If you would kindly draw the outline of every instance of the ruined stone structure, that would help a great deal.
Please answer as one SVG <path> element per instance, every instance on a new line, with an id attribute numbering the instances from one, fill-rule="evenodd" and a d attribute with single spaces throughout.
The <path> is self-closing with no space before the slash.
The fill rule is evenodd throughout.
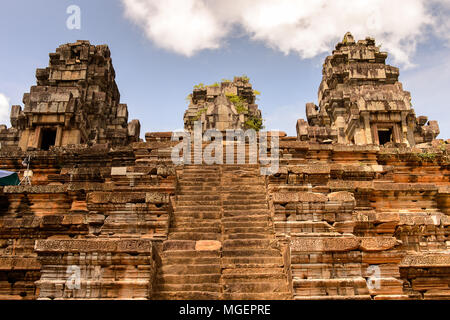
<path id="1" fill-rule="evenodd" d="M 371 38 L 355 42 L 351 34 L 347 33 L 342 42 L 338 43 L 332 55 L 326 58 L 323 68 L 323 78 L 319 88 L 319 107 L 312 103 L 306 105 L 307 122 L 302 119 L 298 120 L 297 127 L 298 138 L 303 141 L 336 142 L 344 144 L 365 145 L 370 144 L 383 145 L 387 143 L 402 144 L 409 146 L 432 141 L 439 133 L 438 121 L 429 121 L 423 116 L 416 118 L 414 111 L 411 107 L 411 97 L 409 92 L 403 90 L 402 84 L 398 81 L 399 69 L 385 64 L 387 53 L 381 51 L 375 44 L 375 40 Z"/>
<path id="2" fill-rule="evenodd" d="M 11 128 L 0 127 L 0 135 L 3 145 L 18 145 L 23 150 L 48 149 L 52 146 L 62 146 L 82 144 L 92 144 L 111 143 L 111 145 L 125 145 L 139 140 L 140 124 L 138 119 L 128 123 L 128 114 L 127 105 L 120 103 L 120 94 L 115 81 L 115 73 L 111 60 L 109 48 L 105 46 L 95 46 L 86 41 L 79 41 L 75 43 L 60 46 L 55 53 L 51 53 L 49 67 L 44 69 L 36 69 L 37 86 L 32 86 L 30 92 L 23 95 L 24 110 L 19 106 L 13 106 L 11 112 Z"/>
<path id="3" fill-rule="evenodd" d="M 261 164 L 174 165 L 171 159 L 171 151 L 178 142 L 171 141 L 171 132 L 146 133 L 146 141 L 113 146 L 115 139 L 106 131 L 96 131 L 97 143 L 53 146 L 50 151 L 36 145 L 34 150 L 28 150 L 28 143 L 18 144 L 41 116 L 32 117 L 24 125 L 2 130 L 0 156 L 0 169 L 23 173 L 22 159 L 31 155 L 32 185 L 0 187 L 0 299 L 362 299 L 450 299 L 450 143 L 434 139 L 437 131 L 416 121 L 408 104 L 409 95 L 403 92 L 398 82 L 381 84 L 374 81 L 370 95 L 379 93 L 378 99 L 388 105 L 406 103 L 389 113 L 386 109 L 368 110 L 369 125 L 378 125 L 382 118 L 391 121 L 402 143 L 367 143 L 374 136 L 365 127 L 365 117 L 358 107 L 370 102 L 357 93 L 369 84 L 358 81 L 339 87 L 346 92 L 345 99 L 338 95 L 334 106 L 323 105 L 334 91 L 329 89 L 321 100 L 321 108 L 308 126 L 300 125 L 299 138 L 279 134 L 279 171 L 266 177 L 260 174 Z M 120 129 L 116 133 L 125 138 L 125 123 L 111 104 L 100 104 L 112 110 L 104 115 Z M 339 47 L 360 46 L 375 49 L 369 40 L 354 45 L 348 35 Z M 81 106 L 96 99 L 81 98 L 76 104 L 87 122 L 91 113 Z M 209 126 L 220 123 L 219 110 L 211 108 Z M 100 47 L 91 47 L 95 58 L 90 63 L 103 61 L 94 52 L 106 52 Z M 221 130 L 238 126 L 235 121 L 220 124 Z M 74 121 L 71 127 L 60 124 L 63 132 L 83 123 Z M 83 48 L 88 45 L 79 43 L 68 47 Z M 26 107 L 18 121 L 28 115 Z M 68 101 L 74 101 L 76 95 L 71 93 Z M 339 103 L 348 101 L 343 110 Z M 382 54 L 376 61 L 385 61 Z M 402 127 L 403 114 L 407 125 Z M 126 137 L 136 136 L 127 131 Z"/>
<path id="4" fill-rule="evenodd" d="M 255 103 L 256 99 L 255 91 L 253 90 L 248 78 L 244 77 L 235 77 L 233 82 L 229 81 L 225 81 L 208 86 L 198 85 L 189 96 L 190 104 L 184 115 L 184 122 L 186 131 L 192 131 L 194 126 L 194 122 L 201 120 L 203 131 L 210 129 L 216 129 L 222 131 L 229 129 L 247 129 L 252 128 L 258 130 L 262 128 L 262 121 L 261 112 Z"/>

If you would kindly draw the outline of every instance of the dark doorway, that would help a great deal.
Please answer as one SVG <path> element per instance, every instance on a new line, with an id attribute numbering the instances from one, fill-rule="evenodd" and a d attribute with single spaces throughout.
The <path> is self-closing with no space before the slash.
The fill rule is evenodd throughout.
<path id="1" fill-rule="evenodd" d="M 41 135 L 42 133 L 41 146 L 41 150 L 46 150 L 47 152 L 50 148 L 50 147 L 55 145 L 56 139 L 56 129 L 43 129 Z"/>
<path id="2" fill-rule="evenodd" d="M 379 144 L 382 145 L 383 145 L 387 143 L 392 141 L 392 129 L 380 129 L 378 130 Z"/>

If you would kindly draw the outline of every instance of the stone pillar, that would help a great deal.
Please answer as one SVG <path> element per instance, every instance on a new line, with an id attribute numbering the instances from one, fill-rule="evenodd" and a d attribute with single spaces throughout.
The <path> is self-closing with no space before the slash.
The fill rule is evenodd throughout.
<path id="1" fill-rule="evenodd" d="M 367 112 L 361 112 L 361 116 L 363 119 L 364 127 L 366 142 L 368 144 L 372 144 L 374 143 L 373 140 L 372 132 L 370 124 L 370 114 Z"/>
<path id="2" fill-rule="evenodd" d="M 62 126 L 58 126 L 57 129 L 55 142 L 55 146 L 60 147 L 58 146 L 62 146 L 63 127 Z"/>
<path id="3" fill-rule="evenodd" d="M 406 120 L 407 114 L 406 112 L 402 112 L 401 115 L 401 141 L 402 143 L 406 143 L 408 146 L 410 145 L 408 139 L 407 140 L 408 134 L 408 125 Z"/>
<path id="4" fill-rule="evenodd" d="M 41 133 L 42 131 L 40 126 L 38 126 L 34 131 L 34 136 L 32 136 L 32 141 L 29 141 L 28 143 L 28 147 L 33 147 L 31 148 L 37 149 L 39 148 L 39 144 L 41 137 Z"/>

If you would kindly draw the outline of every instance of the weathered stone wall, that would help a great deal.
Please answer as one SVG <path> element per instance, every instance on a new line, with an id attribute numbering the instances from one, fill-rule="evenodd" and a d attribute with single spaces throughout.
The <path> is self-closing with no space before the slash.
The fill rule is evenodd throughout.
<path id="1" fill-rule="evenodd" d="M 266 179 L 271 221 L 283 259 L 282 265 L 289 277 L 294 299 L 396 299 L 449 298 L 449 236 L 450 232 L 448 179 L 449 173 L 448 144 L 440 144 L 430 149 L 400 149 L 371 146 L 356 147 L 307 143 L 283 136 L 280 142 L 280 171 Z M 34 152 L 31 167 L 35 174 L 32 186 L 4 187 L 0 193 L 0 293 L 3 298 L 17 299 L 58 298 L 138 298 L 161 297 L 153 283 L 160 266 L 159 255 L 163 254 L 162 241 L 190 242 L 175 215 L 173 196 L 182 195 L 186 198 L 201 191 L 208 200 L 198 201 L 198 209 L 208 205 L 219 190 L 205 185 L 208 180 L 187 176 L 179 181 L 177 171 L 186 169 L 172 166 L 170 158 L 173 143 L 167 140 L 167 134 L 148 134 L 148 142 L 135 143 L 128 147 L 113 149 L 103 147 L 61 148 L 54 152 Z M 222 187 L 241 194 L 254 189 L 263 192 L 246 170 L 258 170 L 245 164 L 228 169 L 219 170 L 236 170 L 242 174 L 230 176 Z M 226 250 L 237 251 L 238 234 L 225 234 L 224 239 L 237 240 L 233 247 L 214 247 L 215 253 L 233 269 L 244 262 L 243 257 L 222 256 Z M 22 152 L 1 153 L 1 169 L 14 170 L 21 167 Z M 68 267 L 78 266 L 82 275 L 82 290 L 74 291 L 67 287 Z M 261 221 L 253 219 L 235 227 L 237 232 L 249 232 L 249 236 L 260 229 Z M 230 216 L 221 218 L 224 225 L 235 225 L 227 221 L 243 210 L 241 203 L 228 197 Z M 115 248 L 122 243 L 144 241 L 144 250 L 136 252 L 132 245 L 121 251 Z M 260 211 L 266 201 L 254 195 L 250 210 Z M 379 287 L 370 287 L 374 272 L 378 272 Z M 259 290 L 275 286 L 262 284 L 244 287 Z M 267 257 L 265 263 L 281 258 Z M 265 295 L 260 291 L 255 297 L 261 298 Z M 238 296 L 229 291 L 228 297 Z M 209 235 L 200 230 L 198 235 Z"/>
<path id="2" fill-rule="evenodd" d="M 422 299 L 449 298 L 449 249 L 450 222 L 447 209 L 449 164 L 447 155 L 448 145 L 426 150 L 414 149 L 392 149 L 373 146 L 361 147 L 332 146 L 304 143 L 285 140 L 281 142 L 282 166 L 279 174 L 268 178 L 269 192 L 272 198 L 275 229 L 279 238 L 290 243 L 294 295 L 296 299 L 347 299 L 402 299 L 413 298 Z M 372 288 L 370 284 L 375 275 L 377 280 Z"/>
<path id="3" fill-rule="evenodd" d="M 137 143 L 135 151 L 132 146 L 111 149 L 105 145 L 97 145 L 93 147 L 56 148 L 51 152 L 39 151 L 26 153 L 32 155 L 30 168 L 34 171 L 31 185 L 1 187 L 0 195 L 0 297 L 9 299 L 72 298 L 147 298 L 151 295 L 153 282 L 152 278 L 157 268 L 157 246 L 167 236 L 171 211 L 170 197 L 174 192 L 174 168 L 156 159 L 147 158 L 143 166 L 139 160 L 139 154 L 145 154 L 153 148 L 150 144 L 141 149 Z M 7 170 L 14 170 L 23 174 L 22 160 L 26 154 L 17 150 L 0 153 L 0 168 Z M 82 291 L 74 293 L 66 288 L 67 268 L 80 267 L 82 278 Z M 145 247 L 141 250 L 132 246 L 142 242 Z M 122 248 L 128 243 L 132 245 L 117 251 L 114 246 Z M 71 250 L 65 249 L 69 242 Z"/>
<path id="4" fill-rule="evenodd" d="M 151 240 L 92 240 L 41 240 L 36 242 L 35 251 L 39 254 L 38 259 L 41 265 L 41 278 L 36 283 L 39 293 L 38 299 L 148 299 L 153 290 L 153 284 L 159 260 Z"/>

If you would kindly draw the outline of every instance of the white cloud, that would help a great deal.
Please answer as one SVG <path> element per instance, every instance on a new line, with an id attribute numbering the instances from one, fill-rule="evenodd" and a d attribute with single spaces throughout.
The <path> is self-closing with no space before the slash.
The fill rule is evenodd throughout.
<path id="1" fill-rule="evenodd" d="M 417 43 L 425 39 L 428 32 L 446 38 L 450 29 L 448 19 L 450 6 L 450 0 L 315 0 L 229 0 L 225 1 L 215 0 L 123 0 L 126 16 L 143 29 L 147 37 L 163 48 L 189 57 L 201 50 L 219 48 L 236 27 L 240 27 L 252 40 L 264 42 L 267 46 L 287 54 L 294 52 L 302 58 L 310 58 L 330 50 L 337 41 L 342 39 L 345 32 L 351 31 L 356 39 L 363 39 L 367 36 L 372 36 L 391 54 L 395 61 L 406 67 L 411 65 L 411 57 L 415 51 Z"/>
<path id="2" fill-rule="evenodd" d="M 9 123 L 9 117 L 10 111 L 9 100 L 5 95 L 0 93 L 0 124 L 5 124 Z"/>
<path id="3" fill-rule="evenodd" d="M 166 0 L 162 1 L 156 0 L 123 0 L 126 9 L 125 14 L 139 25 L 145 32 L 148 37 L 161 47 L 187 56 L 191 56 L 198 51 L 205 49 L 214 49 L 219 47 L 221 39 L 227 34 L 227 30 L 223 26 L 223 22 L 218 19 L 203 1 L 193 0 Z"/>

